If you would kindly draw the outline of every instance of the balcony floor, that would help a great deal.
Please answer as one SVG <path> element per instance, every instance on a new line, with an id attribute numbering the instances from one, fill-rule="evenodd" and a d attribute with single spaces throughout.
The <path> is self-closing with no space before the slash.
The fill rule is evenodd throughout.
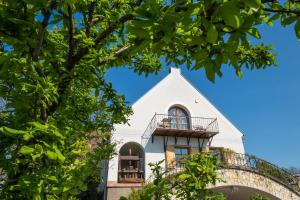
<path id="1" fill-rule="evenodd" d="M 168 136 L 183 137 L 200 138 L 210 138 L 217 134 L 219 132 L 210 132 L 205 130 L 201 130 L 183 129 L 163 128 L 156 128 L 153 133 L 154 136 Z"/>

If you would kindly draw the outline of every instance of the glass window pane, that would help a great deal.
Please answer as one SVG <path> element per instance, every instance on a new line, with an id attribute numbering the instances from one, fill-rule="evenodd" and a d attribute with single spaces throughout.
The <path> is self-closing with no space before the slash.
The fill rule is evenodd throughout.
<path id="1" fill-rule="evenodd" d="M 176 155 L 180 155 L 181 153 L 181 149 L 177 148 L 175 148 L 175 153 Z"/>
<path id="2" fill-rule="evenodd" d="M 184 148 L 186 149 L 181 149 L 182 153 L 182 155 L 187 155 L 188 153 L 188 149 Z"/>
<path id="3" fill-rule="evenodd" d="M 185 165 L 185 163 L 181 161 L 188 155 L 189 151 L 188 150 L 190 149 L 186 148 L 175 148 L 175 153 L 176 167 L 181 168 L 183 168 Z"/>
<path id="4" fill-rule="evenodd" d="M 186 112 L 182 109 L 178 107 L 173 107 L 169 109 L 169 114 L 171 118 L 171 128 L 176 129 L 188 129 L 189 127 L 189 118 Z"/>

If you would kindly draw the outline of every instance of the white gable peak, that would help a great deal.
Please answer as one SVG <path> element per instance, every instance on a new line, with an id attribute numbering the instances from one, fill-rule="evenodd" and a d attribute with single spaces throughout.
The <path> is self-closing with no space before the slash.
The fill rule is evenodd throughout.
<path id="1" fill-rule="evenodd" d="M 179 68 L 171 67 L 170 69 L 170 73 L 173 74 L 177 74 L 177 75 L 181 74 L 181 69 Z"/>

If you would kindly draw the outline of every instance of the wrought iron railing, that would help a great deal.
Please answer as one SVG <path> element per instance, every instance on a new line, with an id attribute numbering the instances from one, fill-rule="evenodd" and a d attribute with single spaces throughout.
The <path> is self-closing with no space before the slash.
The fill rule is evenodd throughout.
<path id="1" fill-rule="evenodd" d="M 215 151 L 211 154 L 217 155 L 223 169 L 235 169 L 248 171 L 259 174 L 263 176 L 267 177 L 278 183 L 283 185 L 299 195 L 300 197 L 300 181 L 297 177 L 286 170 L 264 160 L 252 155 L 245 154 L 241 154 L 230 151 L 230 152 L 223 151 L 217 152 Z M 184 171 L 185 166 L 169 169 L 166 176 L 170 176 Z"/>
<path id="2" fill-rule="evenodd" d="M 153 133 L 157 128 L 166 129 L 171 129 L 188 130 L 199 131 L 217 133 L 219 130 L 217 120 L 216 118 L 191 117 L 181 117 L 164 114 L 155 114 L 150 122 L 147 127 L 142 137 L 143 138 L 150 138 Z"/>
<path id="3" fill-rule="evenodd" d="M 300 193 L 300 190 L 299 179 L 292 174 L 286 170 L 264 160 L 256 157 L 256 156 L 245 154 L 240 154 L 232 152 L 221 152 L 221 154 L 219 158 L 222 163 L 224 168 L 231 168 L 236 169 L 245 170 L 257 173 L 270 178 L 275 181 L 284 185 L 289 188 L 298 193 Z"/>

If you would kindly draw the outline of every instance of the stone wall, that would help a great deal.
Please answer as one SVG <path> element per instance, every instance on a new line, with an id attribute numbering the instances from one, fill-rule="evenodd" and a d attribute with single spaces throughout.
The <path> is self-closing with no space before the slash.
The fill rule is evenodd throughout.
<path id="1" fill-rule="evenodd" d="M 214 186 L 210 186 L 211 188 L 225 186 L 242 186 L 256 189 L 270 194 L 282 200 L 300 200 L 300 196 L 288 188 L 281 184 L 271 179 L 256 173 L 242 170 L 234 169 L 221 169 L 223 170 L 219 170 L 219 177 L 226 182 L 222 182 L 216 183 L 218 184 Z"/>
<path id="2" fill-rule="evenodd" d="M 132 190 L 131 188 L 108 188 L 107 191 L 107 200 L 119 200 L 121 196 L 128 197 Z"/>
<path id="3" fill-rule="evenodd" d="M 144 185 L 140 183 L 118 183 L 113 181 L 109 181 L 107 185 L 107 200 L 119 200 L 121 196 L 127 197 L 132 191 L 132 189 L 138 189 L 142 187 Z"/>
<path id="4" fill-rule="evenodd" d="M 235 169 L 223 169 L 219 171 L 219 177 L 226 182 L 220 182 L 215 185 L 211 185 L 210 188 L 224 187 L 229 186 L 239 186 L 253 188 L 266 193 L 270 194 L 275 197 L 282 200 L 300 200 L 300 195 L 294 192 L 285 186 L 271 179 L 259 174 L 252 172 L 243 170 Z M 134 188 L 136 189 L 140 188 L 143 184 L 120 184 L 116 182 L 109 182 L 107 190 L 107 200 L 118 200 L 122 196 L 128 196 Z"/>

